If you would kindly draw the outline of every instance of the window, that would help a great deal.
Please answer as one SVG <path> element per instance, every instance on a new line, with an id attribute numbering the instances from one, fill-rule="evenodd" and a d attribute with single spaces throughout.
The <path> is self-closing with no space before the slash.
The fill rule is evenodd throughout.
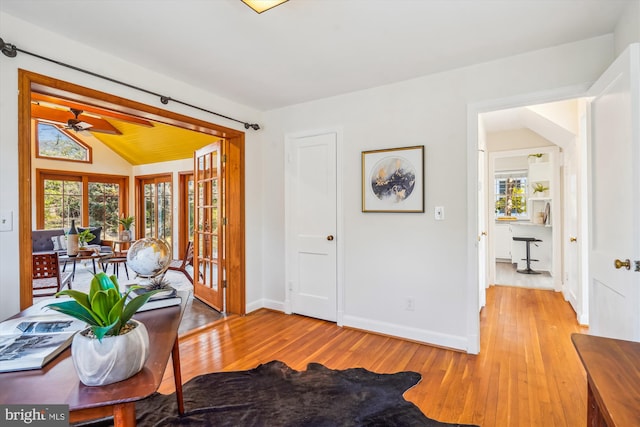
<path id="1" fill-rule="evenodd" d="M 140 203 L 139 209 L 142 213 L 141 217 L 144 218 L 144 224 L 141 230 L 142 237 L 152 237 L 165 240 L 173 248 L 172 234 L 173 213 L 172 206 L 172 176 L 169 174 L 160 176 L 146 177 L 137 177 L 137 190 L 139 195 L 138 199 Z"/>
<path id="2" fill-rule="evenodd" d="M 103 233 L 101 237 L 105 239 L 116 239 L 118 235 L 118 218 L 120 213 L 128 211 L 126 204 L 126 193 L 128 178 L 123 176 L 113 176 L 62 171 L 50 171 L 36 170 L 37 179 L 36 222 L 37 228 L 42 229 L 60 228 L 69 229 L 72 220 L 76 221 L 76 226 L 102 227 Z"/>
<path id="3" fill-rule="evenodd" d="M 53 124 L 37 121 L 36 153 L 38 157 L 91 163 L 91 149 L 76 137 L 59 126 Z"/>
<path id="4" fill-rule="evenodd" d="M 527 171 L 514 171 L 512 172 L 500 172 L 495 174 L 495 207 L 496 217 L 505 217 L 528 218 L 527 207 Z"/>

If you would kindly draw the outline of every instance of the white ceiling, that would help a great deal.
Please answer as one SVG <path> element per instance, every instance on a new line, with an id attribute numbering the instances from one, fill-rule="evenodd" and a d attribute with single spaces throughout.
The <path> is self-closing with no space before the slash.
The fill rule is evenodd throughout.
<path id="1" fill-rule="evenodd" d="M 263 111 L 381 85 L 525 52 L 611 33 L 628 4 L 637 0 L 293 0 L 259 15 L 237 0 L 0 0 L 1 11 L 139 64 L 237 102 Z M 57 52 L 33 52 L 55 58 Z M 21 48 L 20 40 L 8 40 L 4 40 Z"/>

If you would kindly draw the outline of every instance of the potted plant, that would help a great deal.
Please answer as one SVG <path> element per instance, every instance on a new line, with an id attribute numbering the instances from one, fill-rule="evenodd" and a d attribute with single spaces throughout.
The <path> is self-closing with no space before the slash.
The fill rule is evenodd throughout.
<path id="1" fill-rule="evenodd" d="M 82 255 L 87 255 L 87 252 L 91 252 L 87 247 L 88 242 L 92 241 L 96 236 L 88 229 L 84 229 L 78 233 L 78 239 L 79 245 L 78 249 Z"/>
<path id="2" fill-rule="evenodd" d="M 544 186 L 542 183 L 538 182 L 539 183 L 536 183 L 532 186 L 534 191 L 534 195 L 538 194 L 536 193 L 541 193 L 541 195 L 544 195 L 547 190 L 549 190 L 549 187 Z"/>
<path id="3" fill-rule="evenodd" d="M 123 227 L 123 231 L 120 234 L 120 240 L 126 241 L 130 241 L 132 237 L 131 234 L 131 227 L 135 220 L 135 216 L 126 216 L 122 214 L 121 218 L 118 219 L 118 223 Z"/>
<path id="4" fill-rule="evenodd" d="M 140 371 L 148 358 L 149 337 L 144 324 L 131 318 L 138 309 L 160 290 L 148 292 L 128 299 L 128 295 L 135 286 L 124 294 L 120 294 L 117 278 L 101 272 L 93 276 L 90 286 L 89 294 L 76 290 L 65 290 L 58 292 L 56 296 L 68 295 L 73 299 L 49 304 L 50 308 L 86 322 L 90 327 L 75 334 L 71 346 L 72 358 L 80 380 L 83 384 L 90 386 L 106 385 L 127 379 Z"/>

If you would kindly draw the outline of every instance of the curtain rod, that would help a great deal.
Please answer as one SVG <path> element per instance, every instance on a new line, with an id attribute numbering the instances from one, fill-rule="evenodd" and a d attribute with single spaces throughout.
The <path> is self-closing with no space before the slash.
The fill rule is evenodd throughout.
<path id="1" fill-rule="evenodd" d="M 220 117 L 243 124 L 245 129 L 259 130 L 260 126 L 255 123 L 251 124 L 213 111 L 160 94 L 131 84 L 84 69 L 59 61 L 37 54 L 21 49 L 10 43 L 6 43 L 0 37 L 0 49 L 5 56 L 12 58 L 16 57 L 18 52 L 26 54 L 58 65 L 90 75 L 133 89 L 155 96 L 159 97 L 161 103 L 166 105 L 170 101 Z"/>

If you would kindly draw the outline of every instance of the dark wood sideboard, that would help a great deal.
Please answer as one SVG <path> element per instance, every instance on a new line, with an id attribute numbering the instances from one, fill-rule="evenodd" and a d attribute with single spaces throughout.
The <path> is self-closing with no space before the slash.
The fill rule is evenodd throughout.
<path id="1" fill-rule="evenodd" d="M 588 398 L 587 405 L 587 427 L 621 427 L 640 426 L 640 342 L 634 342 L 581 334 L 572 334 L 572 341 L 583 364 L 587 375 Z"/>

